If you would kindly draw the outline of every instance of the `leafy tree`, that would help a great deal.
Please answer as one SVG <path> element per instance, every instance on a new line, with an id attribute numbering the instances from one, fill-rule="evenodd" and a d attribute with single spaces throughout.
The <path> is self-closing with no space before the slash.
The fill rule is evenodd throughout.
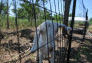
<path id="1" fill-rule="evenodd" d="M 37 18 L 39 18 L 39 17 L 43 19 L 45 18 L 44 15 L 44 10 L 43 10 L 39 7 L 38 6 L 42 4 L 44 3 L 42 2 L 46 3 L 48 1 L 46 0 L 36 0 L 35 3 L 32 3 L 32 0 L 31 1 L 29 0 L 20 0 L 22 3 L 19 5 L 22 7 L 17 9 L 18 14 L 18 18 L 27 18 L 29 22 L 30 21 L 33 21 L 34 17 L 34 13 L 33 6 L 34 4 L 35 9 L 35 13 Z M 46 10 L 46 18 L 49 19 L 51 18 L 50 14 L 51 13 Z M 13 11 L 14 13 L 14 8 Z"/>
<path id="2" fill-rule="evenodd" d="M 7 29 L 9 29 L 9 12 L 8 14 L 9 10 L 9 1 L 8 0 L 3 2 L 3 0 L 0 2 L 0 15 L 2 15 L 5 19 L 6 14 L 7 16 Z"/>
<path id="3" fill-rule="evenodd" d="M 7 7 L 4 3 L 0 2 L 0 11 L 1 13 L 0 14 L 3 15 L 7 14 Z"/>
<path id="4" fill-rule="evenodd" d="M 27 15 L 28 15 L 26 10 L 22 8 L 18 8 L 17 10 L 18 14 L 17 13 L 18 17 L 19 18 L 20 18 L 24 19 L 28 17 Z M 15 10 L 13 9 L 12 10 L 15 14 Z"/>
<path id="5" fill-rule="evenodd" d="M 53 18 L 54 20 L 63 21 L 63 15 L 61 15 L 57 14 L 53 16 Z"/>
<path id="6" fill-rule="evenodd" d="M 29 0 L 20 0 L 22 3 L 19 5 L 22 7 L 17 9 L 18 14 L 18 18 L 27 18 L 29 20 L 27 21 L 33 20 L 34 16 L 32 15 L 34 14 L 33 9 L 33 4 L 35 7 L 35 13 L 38 17 L 40 9 L 36 6 L 36 2 L 35 4 L 30 2 Z M 15 9 L 13 9 L 13 12 L 15 12 Z"/>
<path id="7" fill-rule="evenodd" d="M 50 20 L 50 19 L 54 18 L 50 15 L 52 14 L 48 11 L 46 9 L 44 13 L 44 10 L 40 10 L 41 14 L 40 18 L 41 16 L 41 19 L 45 19 L 46 16 L 46 19 Z"/>

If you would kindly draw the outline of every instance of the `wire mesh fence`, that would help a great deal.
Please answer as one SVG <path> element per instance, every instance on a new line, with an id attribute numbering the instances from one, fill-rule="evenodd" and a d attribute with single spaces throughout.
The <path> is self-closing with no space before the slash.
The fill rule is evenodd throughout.
<path id="1" fill-rule="evenodd" d="M 67 2 L 67 0 L 0 0 L 0 58 L 1 56 L 0 62 L 5 63 L 41 63 L 42 61 L 46 63 L 51 63 L 49 62 L 56 63 L 64 63 L 69 62 L 71 45 L 73 29 L 74 21 L 74 17 L 77 16 L 86 17 L 86 11 L 85 7 L 83 3 L 83 0 L 77 0 L 77 1 L 78 5 L 76 5 L 75 3 L 77 2 L 74 0 L 72 0 L 71 3 Z M 68 23 L 68 18 L 69 16 L 73 18 L 71 20 L 71 22 L 69 22 L 69 25 L 65 24 L 64 21 L 67 20 L 66 22 Z M 81 13 L 76 13 L 80 10 L 77 9 L 76 11 L 73 9 L 78 6 L 79 8 L 80 6 L 81 10 L 82 8 Z M 68 31 L 67 28 L 68 30 L 67 26 L 68 26 L 72 27 L 72 31 Z M 70 11 L 69 10 L 69 8 L 67 11 L 67 3 L 69 3 Z M 32 48 L 33 48 L 35 52 L 34 53 L 30 53 Z M 65 11 L 69 12 L 69 15 L 65 15 L 67 14 Z M 66 32 L 68 33 L 64 35 L 64 32 Z M 65 28 L 66 30 L 63 29 Z"/>
<path id="2" fill-rule="evenodd" d="M 80 34 L 80 35 L 83 38 L 86 32 L 86 30 L 88 27 L 89 24 L 88 24 L 88 16 L 87 17 L 88 9 L 85 7 L 84 2 L 83 0 L 78 0 L 76 1 L 77 5 L 76 5 L 76 10 L 75 10 L 75 24 L 74 24 L 74 33 L 76 33 L 76 34 Z M 69 17 L 69 20 L 71 20 L 71 10 L 70 10 L 70 17 Z M 71 4 L 72 7 L 72 4 Z M 70 8 L 71 9 L 71 8 Z M 86 25 L 85 24 L 86 24 Z"/>
<path id="3" fill-rule="evenodd" d="M 82 52 L 78 49 L 78 52 L 75 49 L 77 48 L 73 46 L 72 43 L 73 43 L 78 40 L 78 42 L 80 42 L 81 44 L 84 42 L 85 42 L 84 40 L 85 40 L 86 31 L 88 27 L 88 16 L 87 16 L 87 12 L 88 12 L 87 8 L 85 7 L 83 0 L 76 0 L 74 5 L 74 1 L 71 1 L 71 6 L 70 6 L 70 17 L 69 17 L 69 20 L 70 22 L 68 22 L 70 24 L 70 27 L 72 27 L 73 29 L 72 32 L 69 33 L 73 35 L 71 35 L 72 37 L 71 38 L 72 38 L 72 43 L 71 43 L 71 39 L 70 39 L 70 43 L 69 44 L 70 44 L 70 48 L 69 48 L 70 50 L 68 51 L 68 54 L 70 54 L 69 58 L 70 58 L 70 63 L 71 61 L 76 62 L 77 61 L 77 62 L 82 62 L 79 60 L 80 59 L 80 56 L 76 56 L 75 54 L 78 53 L 80 54 Z M 78 58 L 76 60 L 71 57 L 74 57 L 73 55 L 71 54 L 72 52 L 69 52 L 70 51 L 72 50 L 72 51 L 76 51 L 74 55 L 75 55 L 75 58 Z M 82 47 L 80 44 L 78 48 L 81 48 Z M 71 6 L 74 7 L 75 6 L 75 9 L 73 8 L 72 10 Z M 75 17 L 73 18 L 73 16 Z M 75 10 L 73 11 L 73 10 Z M 73 13 L 73 12 L 75 12 Z M 75 13 L 75 15 L 74 14 Z M 71 21 L 71 20 L 73 20 Z M 85 25 L 85 24 L 87 24 Z M 72 13 L 72 14 L 71 13 Z M 72 16 L 72 17 L 71 16 Z M 69 61 L 69 60 L 68 61 Z"/>

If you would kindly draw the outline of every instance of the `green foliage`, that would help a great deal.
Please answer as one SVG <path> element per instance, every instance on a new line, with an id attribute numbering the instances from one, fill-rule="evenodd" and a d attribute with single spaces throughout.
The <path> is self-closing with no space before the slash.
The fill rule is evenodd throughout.
<path id="1" fill-rule="evenodd" d="M 35 9 L 36 18 L 38 18 L 45 19 L 44 15 L 44 11 L 37 6 L 38 5 L 40 5 L 43 1 L 43 0 L 36 0 L 36 2 L 34 3 L 30 2 L 32 1 L 26 0 L 20 0 L 22 3 L 19 5 L 22 7 L 17 9 L 18 14 L 18 18 L 22 18 L 23 19 L 24 18 L 25 20 L 25 18 L 29 20 L 27 21 L 31 21 L 34 20 L 34 11 Z M 51 19 L 49 18 L 51 17 L 49 12 L 47 11 L 46 10 L 46 15 L 47 19 Z M 15 11 L 13 8 L 13 13 Z M 46 0 L 44 0 L 44 2 L 46 2 Z M 33 7 L 34 4 L 34 9 Z M 41 14 L 41 15 L 40 16 L 40 14 Z"/>
<path id="2" fill-rule="evenodd" d="M 27 11 L 24 10 L 26 9 L 20 8 L 17 9 L 18 14 L 18 18 L 20 18 L 24 19 L 28 17 L 28 15 Z M 16 12 L 14 11 L 16 10 L 12 9 L 13 12 Z"/>
<path id="3" fill-rule="evenodd" d="M 32 4 L 27 0 L 20 0 L 20 1 L 24 2 L 19 5 L 22 7 L 17 9 L 18 14 L 18 18 L 27 18 L 28 16 L 29 19 L 34 17 L 32 16 L 33 14 L 32 10 L 33 12 L 32 8 Z M 16 10 L 14 8 L 13 11 L 15 13 L 14 11 Z"/>
<path id="4" fill-rule="evenodd" d="M 90 18 L 89 23 L 91 26 L 92 24 L 92 18 Z"/>
<path id="5" fill-rule="evenodd" d="M 20 18 L 16 21 L 18 21 L 18 25 L 19 29 L 30 27 L 35 27 L 35 21 L 30 22 L 28 21 L 26 20 L 28 19 L 22 19 Z M 15 23 L 15 17 L 10 17 L 9 15 L 9 19 L 10 29 L 15 29 L 16 28 Z M 0 22 L 1 27 L 2 29 L 6 29 L 7 25 L 6 26 L 7 21 L 6 23 L 7 18 L 6 15 L 4 18 L 3 16 Z M 37 26 L 43 22 L 45 20 L 40 19 L 42 20 L 37 20 L 36 23 Z"/>
<path id="6" fill-rule="evenodd" d="M 55 15 L 54 14 L 53 19 L 59 21 L 63 21 L 63 16 L 58 14 L 59 15 Z"/>
<path id="7" fill-rule="evenodd" d="M 72 14 L 70 12 L 69 17 L 72 17 Z"/>
<path id="8" fill-rule="evenodd" d="M 0 1 L 0 9 L 1 15 L 3 15 L 7 14 L 7 5 L 6 7 L 5 3 L 1 3 Z"/>
<path id="9" fill-rule="evenodd" d="M 52 17 L 50 12 L 45 9 L 45 13 L 44 10 L 40 10 L 40 16 L 38 16 L 42 19 L 46 19 L 45 18 L 48 20 L 52 20 L 53 17 Z"/>

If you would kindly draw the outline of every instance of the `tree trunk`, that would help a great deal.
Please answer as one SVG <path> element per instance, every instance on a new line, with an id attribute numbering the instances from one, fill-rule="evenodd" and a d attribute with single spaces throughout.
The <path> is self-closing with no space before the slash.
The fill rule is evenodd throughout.
<path id="1" fill-rule="evenodd" d="M 8 2 L 9 4 L 8 0 L 7 1 L 7 29 L 9 29 L 9 15 L 8 10 L 9 12 L 9 7 Z"/>
<path id="2" fill-rule="evenodd" d="M 65 5 L 64 18 L 64 22 L 63 23 L 68 26 L 68 22 L 69 12 L 70 8 L 71 0 L 65 0 Z"/>
<path id="3" fill-rule="evenodd" d="M 65 9 L 64 14 L 64 18 L 63 25 L 64 23 L 67 27 L 68 26 L 68 22 L 69 12 L 70 8 L 71 0 L 65 0 Z M 64 27 L 63 31 L 64 37 L 67 33 L 67 29 L 66 31 Z"/>

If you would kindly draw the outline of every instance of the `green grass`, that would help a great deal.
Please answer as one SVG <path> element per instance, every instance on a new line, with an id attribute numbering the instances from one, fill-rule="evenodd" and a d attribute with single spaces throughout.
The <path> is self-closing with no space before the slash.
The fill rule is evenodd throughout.
<path id="1" fill-rule="evenodd" d="M 17 19 L 18 23 L 18 27 L 21 28 L 34 27 L 35 27 L 35 20 L 31 21 L 30 19 L 30 23 L 27 19 Z M 0 21 L 1 28 L 3 29 L 7 28 L 7 20 L 6 15 L 5 17 L 1 17 L 2 19 Z M 14 17 L 10 17 L 9 15 L 9 27 L 12 29 L 16 28 L 15 23 L 15 18 Z M 37 18 L 36 23 L 37 26 L 46 20 L 44 19 L 38 19 Z M 61 22 L 59 21 L 53 20 L 53 22 L 63 23 L 62 22 L 61 20 Z"/>
<path id="2" fill-rule="evenodd" d="M 89 24 L 92 25 L 92 21 L 89 21 Z"/>
<path id="3" fill-rule="evenodd" d="M 26 19 L 17 19 L 19 29 L 20 28 L 21 28 L 34 27 L 35 25 L 35 21 L 30 21 L 30 22 Z M 7 28 L 7 18 L 6 17 L 2 17 L 2 19 L 0 21 L 1 28 Z M 15 18 L 13 17 L 9 17 L 9 24 L 10 28 L 16 28 L 15 22 Z M 37 26 L 43 22 L 45 20 L 36 20 L 36 22 Z"/>
<path id="4" fill-rule="evenodd" d="M 35 25 L 35 20 L 29 22 L 27 19 L 19 19 L 17 20 L 18 22 L 18 27 L 21 28 L 34 27 Z M 15 18 L 14 17 L 10 17 L 9 15 L 9 24 L 11 29 L 16 28 L 15 23 Z M 1 28 L 7 28 L 7 24 L 6 26 L 7 22 L 7 18 L 6 17 L 2 17 L 1 21 L 0 22 Z M 46 20 L 44 19 L 37 19 L 36 22 L 37 26 L 43 22 L 44 21 Z M 74 24 L 75 28 L 79 26 L 79 24 L 84 24 L 81 22 L 76 22 L 75 26 Z M 63 23 L 63 21 L 59 21 L 53 20 L 54 22 Z M 92 24 L 92 21 L 90 21 L 90 24 Z M 69 24 L 70 24 L 70 23 L 69 22 Z"/>

